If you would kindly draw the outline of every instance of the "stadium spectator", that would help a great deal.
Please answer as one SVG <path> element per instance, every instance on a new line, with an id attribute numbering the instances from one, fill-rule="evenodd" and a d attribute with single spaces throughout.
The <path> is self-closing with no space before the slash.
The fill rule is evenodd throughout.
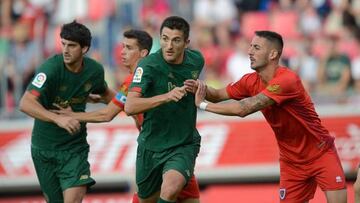
<path id="1" fill-rule="evenodd" d="M 253 71 L 250 67 L 250 61 L 247 55 L 247 50 L 249 46 L 249 42 L 248 41 L 245 37 L 240 37 L 240 36 L 235 39 L 235 51 L 230 56 L 227 62 L 226 70 L 227 76 L 227 78 L 231 81 L 236 81 L 240 79 L 243 76 L 248 73 L 253 72 Z"/>
<path id="2" fill-rule="evenodd" d="M 357 174 L 357 178 L 354 184 L 355 199 L 355 203 L 360 203 L 360 169 L 359 167 Z"/>
<path id="3" fill-rule="evenodd" d="M 339 49 L 339 38 L 336 36 L 329 36 L 329 44 L 326 49 L 326 53 L 321 59 L 319 64 L 318 73 L 318 82 L 317 92 L 318 94 L 336 96 L 340 98 L 345 95 L 346 95 L 349 88 L 350 83 L 351 79 L 351 66 L 349 57 L 346 55 L 341 53 Z"/>
<path id="4" fill-rule="evenodd" d="M 196 104 L 200 109 L 223 115 L 244 117 L 257 111 L 261 111 L 274 131 L 280 151 L 280 187 L 279 192 L 280 202 L 307 202 L 313 198 L 318 184 L 324 192 L 328 203 L 347 203 L 347 197 L 345 176 L 334 144 L 334 139 L 322 125 L 310 97 L 304 89 L 298 76 L 288 68 L 278 65 L 283 48 L 283 41 L 282 36 L 274 32 L 266 31 L 257 31 L 250 45 L 248 52 L 251 62 L 251 67 L 257 72 L 248 74 L 235 83 L 231 83 L 224 89 L 215 89 L 207 86 L 201 81 L 188 80 L 184 83 L 196 90 Z M 229 99 L 239 100 L 220 103 L 215 103 Z M 205 97 L 210 102 L 204 102 Z"/>
<path id="5" fill-rule="evenodd" d="M 62 45 L 62 54 L 56 55 L 45 61 L 37 70 L 37 74 L 29 85 L 20 102 L 20 110 L 27 114 L 35 119 L 32 135 L 31 146 L 32 157 L 35 168 L 42 191 L 47 202 L 62 202 L 77 203 L 81 202 L 85 195 L 88 187 L 96 183 L 90 176 L 90 165 L 88 161 L 89 146 L 86 140 L 87 133 L 85 124 L 81 124 L 76 120 L 68 116 L 58 115 L 50 111 L 57 107 L 61 107 L 65 108 L 69 106 L 75 111 L 85 111 L 87 97 L 91 93 L 101 94 L 101 99 L 108 102 L 115 94 L 108 88 L 104 79 L 104 71 L 102 65 L 90 58 L 84 56 L 89 49 L 91 44 L 91 33 L 87 27 L 75 21 L 71 23 L 63 25 L 60 33 Z"/>
<path id="6" fill-rule="evenodd" d="M 204 62 L 202 55 L 198 52 L 187 48 L 189 41 L 189 35 L 190 27 L 187 21 L 180 17 L 174 16 L 170 16 L 163 21 L 160 31 L 160 41 L 161 49 L 145 58 L 138 64 L 129 91 L 125 107 L 126 114 L 132 115 L 145 112 L 144 117 L 144 122 L 138 140 L 138 145 L 136 165 L 136 180 L 140 202 L 155 202 L 160 203 L 175 202 L 180 192 L 193 175 L 195 160 L 199 151 L 200 145 L 200 136 L 196 128 L 196 108 L 193 94 L 186 94 L 186 87 L 183 83 L 185 79 L 197 79 L 202 69 Z"/>

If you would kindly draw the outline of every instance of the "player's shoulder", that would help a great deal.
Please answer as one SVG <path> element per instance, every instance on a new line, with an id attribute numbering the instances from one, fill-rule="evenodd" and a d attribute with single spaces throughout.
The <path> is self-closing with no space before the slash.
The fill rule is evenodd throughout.
<path id="1" fill-rule="evenodd" d="M 93 59 L 89 57 L 85 56 L 84 58 L 84 62 L 86 66 L 90 66 L 93 69 L 98 70 L 100 71 L 104 69 L 102 64 L 94 59 Z"/>
<path id="2" fill-rule="evenodd" d="M 53 72 L 60 69 L 62 66 L 63 68 L 63 58 L 61 54 L 55 54 L 46 59 L 41 65 L 39 69 L 45 71 L 43 70 L 48 70 L 49 72 Z"/>
<path id="3" fill-rule="evenodd" d="M 293 71 L 293 70 L 289 68 L 284 66 L 280 66 L 278 69 L 278 74 L 279 76 L 288 78 L 290 80 L 298 80 L 300 79 L 297 73 Z"/>
<path id="4" fill-rule="evenodd" d="M 199 50 L 191 49 L 187 48 L 186 50 L 185 48 L 185 54 L 189 59 L 194 60 L 204 60 L 204 58 L 202 54 Z"/>

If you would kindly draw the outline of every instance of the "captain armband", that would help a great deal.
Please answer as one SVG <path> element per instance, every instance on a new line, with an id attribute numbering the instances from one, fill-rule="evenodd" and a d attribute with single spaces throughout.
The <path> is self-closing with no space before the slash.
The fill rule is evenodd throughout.
<path id="1" fill-rule="evenodd" d="M 118 92 L 115 96 L 113 100 L 113 102 L 117 104 L 123 108 L 126 102 L 126 100 L 127 98 L 125 94 L 121 92 Z"/>

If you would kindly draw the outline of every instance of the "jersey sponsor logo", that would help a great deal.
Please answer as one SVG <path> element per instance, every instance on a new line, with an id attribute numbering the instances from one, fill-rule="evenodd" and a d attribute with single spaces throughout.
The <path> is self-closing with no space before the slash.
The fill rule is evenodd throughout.
<path id="1" fill-rule="evenodd" d="M 284 200 L 286 196 L 286 189 L 284 188 L 280 188 L 279 191 L 279 196 L 281 200 Z"/>
<path id="2" fill-rule="evenodd" d="M 42 73 L 38 73 L 35 77 L 32 82 L 33 85 L 39 88 L 41 88 L 45 82 L 47 78 L 46 74 L 41 72 Z"/>
<path id="3" fill-rule="evenodd" d="M 191 71 L 192 79 L 197 79 L 199 75 L 199 71 Z"/>
<path id="4" fill-rule="evenodd" d="M 133 82 L 136 83 L 140 83 L 142 78 L 143 72 L 143 71 L 142 67 L 138 67 L 136 70 L 136 71 L 133 78 Z"/>
<path id="5" fill-rule="evenodd" d="M 274 85 L 270 85 L 266 87 L 267 90 L 274 93 L 280 93 L 281 92 L 281 88 L 280 85 L 276 84 L 272 84 Z"/>

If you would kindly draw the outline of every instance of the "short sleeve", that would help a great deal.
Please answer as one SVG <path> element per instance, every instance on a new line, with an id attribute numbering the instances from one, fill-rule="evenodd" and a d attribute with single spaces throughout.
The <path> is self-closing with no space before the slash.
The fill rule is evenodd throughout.
<path id="1" fill-rule="evenodd" d="M 150 66 L 145 63 L 147 62 L 140 62 L 134 73 L 134 74 L 131 85 L 130 84 L 129 92 L 137 92 L 143 94 L 145 93 L 152 81 L 151 70 Z"/>
<path id="2" fill-rule="evenodd" d="M 269 83 L 267 87 L 262 91 L 262 93 L 274 100 L 277 104 L 280 104 L 288 100 L 289 100 L 293 99 L 297 97 L 301 94 L 301 90 L 303 90 L 300 79 L 295 73 L 289 72 L 284 72 L 280 74 L 279 74 L 272 79 Z"/>
<path id="3" fill-rule="evenodd" d="M 231 83 L 227 85 L 226 89 L 227 93 L 231 99 L 240 100 L 247 97 L 251 96 L 249 90 L 247 86 L 247 82 L 250 78 L 250 75 L 246 75 L 236 82 Z"/>
<path id="4" fill-rule="evenodd" d="M 32 94 L 38 97 L 44 95 L 46 96 L 48 90 L 52 89 L 53 84 L 52 84 L 55 79 L 56 75 L 56 71 L 57 69 L 55 64 L 51 62 L 47 61 L 46 61 L 38 68 L 36 72 L 34 77 L 28 85 L 27 90 Z"/>

